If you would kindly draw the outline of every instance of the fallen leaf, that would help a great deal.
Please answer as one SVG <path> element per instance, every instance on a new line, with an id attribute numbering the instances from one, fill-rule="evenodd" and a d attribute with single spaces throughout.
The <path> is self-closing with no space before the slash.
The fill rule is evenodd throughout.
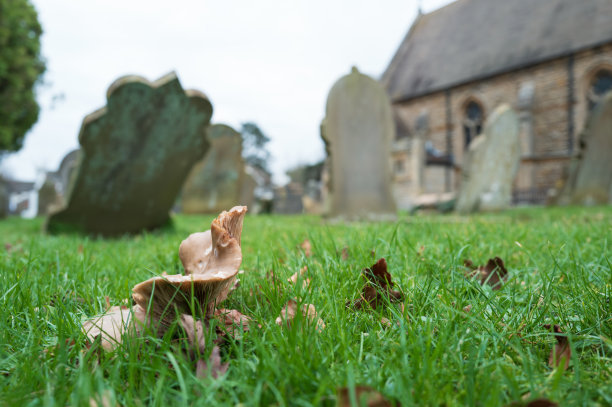
<path id="1" fill-rule="evenodd" d="M 309 287 L 310 283 L 311 280 L 308 278 L 304 278 L 305 273 L 306 275 L 307 270 L 307 266 L 304 266 L 304 267 L 290 277 L 289 277 L 287 281 L 293 284 L 297 283 L 298 279 L 302 279 L 302 287 L 305 289 Z"/>
<path id="2" fill-rule="evenodd" d="M 399 406 L 399 403 L 392 403 L 376 390 L 368 386 L 355 386 L 354 391 L 354 398 L 358 406 L 376 407 Z M 337 394 L 337 407 L 352 407 L 350 389 L 347 387 L 338 389 Z"/>
<path id="3" fill-rule="evenodd" d="M 422 245 L 417 252 L 417 257 L 422 257 L 424 253 L 425 249 L 425 246 Z"/>
<path id="4" fill-rule="evenodd" d="M 196 376 L 200 379 L 204 379 L 210 377 L 217 379 L 226 373 L 229 367 L 229 363 L 221 363 L 220 351 L 218 346 L 214 346 L 212 350 L 211 354 L 207 362 L 199 358 L 196 364 Z"/>
<path id="5" fill-rule="evenodd" d="M 559 325 L 552 326 L 552 331 L 554 332 L 557 342 L 551 351 L 548 363 L 550 367 L 555 368 L 563 363 L 565 371 L 569 367 L 569 363 L 571 358 L 571 349 L 569 345 L 568 339 L 566 335 L 563 335 L 563 332 L 559 326 Z M 546 330 L 551 331 L 551 324 L 542 325 Z"/>
<path id="6" fill-rule="evenodd" d="M 476 278 L 482 284 L 489 284 L 494 290 L 498 290 L 501 286 L 503 281 L 507 280 L 507 270 L 502 259 L 496 256 L 495 258 L 489 259 L 486 265 L 476 267 L 471 260 L 465 260 L 464 264 L 467 269 L 464 273 L 467 278 Z"/>
<path id="7" fill-rule="evenodd" d="M 392 302 L 400 301 L 403 297 L 401 292 L 391 289 L 394 285 L 390 275 L 387 270 L 387 264 L 385 259 L 381 258 L 372 266 L 363 270 L 362 275 L 366 281 L 361 294 L 360 298 L 352 302 L 352 308 L 362 309 L 367 302 L 374 310 L 379 306 L 384 305 L 387 299 Z M 348 306 L 351 306 L 349 302 Z"/>
<path id="8" fill-rule="evenodd" d="M 307 239 L 305 239 L 300 246 L 304 253 L 305 257 L 311 257 L 312 253 L 312 249 L 310 241 Z"/>
<path id="9" fill-rule="evenodd" d="M 557 407 L 558 403 L 552 401 L 547 399 L 541 398 L 539 399 L 535 399 L 527 402 L 523 401 L 516 401 L 509 404 L 505 407 Z"/>
<path id="10" fill-rule="evenodd" d="M 341 254 L 341 259 L 345 261 L 349 258 L 349 249 L 346 245 L 345 247 L 343 247 Z"/>
<path id="11" fill-rule="evenodd" d="M 281 311 L 280 316 L 276 320 L 276 325 L 282 326 L 284 322 L 290 328 L 293 319 L 297 316 L 298 305 L 295 300 L 291 299 L 285 306 Z M 302 316 L 306 317 L 311 323 L 316 322 L 317 326 L 317 330 L 322 331 L 326 326 L 323 320 L 318 317 L 315 307 L 311 304 L 302 304 L 301 309 Z"/>
<path id="12" fill-rule="evenodd" d="M 214 316 L 221 325 L 217 327 L 219 335 L 224 336 L 226 333 L 236 340 L 242 339 L 242 333 L 250 330 L 249 322 L 250 323 L 252 319 L 236 310 L 220 309 L 215 309 Z"/>

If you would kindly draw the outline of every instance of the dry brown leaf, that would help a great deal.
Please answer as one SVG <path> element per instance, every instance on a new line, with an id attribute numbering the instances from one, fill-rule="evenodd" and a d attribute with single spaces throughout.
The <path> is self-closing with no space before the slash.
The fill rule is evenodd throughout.
<path id="1" fill-rule="evenodd" d="M 224 336 L 226 333 L 236 340 L 241 340 L 243 332 L 251 330 L 249 324 L 251 322 L 251 318 L 243 314 L 236 310 L 218 309 L 214 311 L 214 316 L 218 321 L 221 326 L 217 326 L 217 331 L 219 335 Z"/>
<path id="2" fill-rule="evenodd" d="M 305 257 L 311 257 L 312 253 L 312 251 L 311 242 L 307 239 L 305 239 L 300 246 L 304 253 Z"/>
<path id="3" fill-rule="evenodd" d="M 422 245 L 417 252 L 417 257 L 422 257 L 425 251 L 425 246 Z"/>
<path id="4" fill-rule="evenodd" d="M 551 351 L 548 363 L 550 367 L 554 368 L 558 367 L 563 363 L 564 370 L 568 369 L 571 356 L 571 349 L 569 345 L 568 339 L 566 335 L 563 335 L 563 332 L 559 326 L 559 325 L 552 326 L 552 330 L 555 334 L 557 342 Z M 551 324 L 542 325 L 546 330 L 551 331 Z"/>
<path id="5" fill-rule="evenodd" d="M 355 400 L 358 406 L 377 407 L 399 406 L 399 403 L 393 403 L 387 399 L 380 393 L 376 390 L 368 386 L 355 386 Z M 337 407 L 349 407 L 353 406 L 350 395 L 350 389 L 346 387 L 342 388 L 339 388 L 337 392 Z"/>
<path id="6" fill-rule="evenodd" d="M 368 304 L 374 309 L 385 304 L 387 299 L 392 302 L 399 301 L 403 299 L 402 293 L 391 288 L 394 286 L 390 275 L 387 270 L 387 264 L 385 259 L 381 258 L 372 266 L 363 270 L 362 275 L 366 280 L 360 298 L 352 302 L 352 306 L 354 309 L 363 309 Z M 351 306 L 349 302 L 348 306 Z"/>
<path id="7" fill-rule="evenodd" d="M 523 401 L 516 401 L 509 404 L 505 407 L 557 407 L 558 403 L 552 401 L 544 398 L 536 399 L 527 402 Z"/>
<path id="8" fill-rule="evenodd" d="M 276 325 L 282 326 L 284 322 L 290 328 L 293 319 L 297 316 L 298 305 L 295 300 L 291 299 L 283 308 L 280 315 L 276 320 Z M 302 304 L 301 309 L 302 316 L 306 317 L 312 324 L 316 322 L 318 331 L 324 330 L 326 326 L 323 320 L 318 317 L 315 307 L 311 304 Z"/>
<path id="9" fill-rule="evenodd" d="M 486 265 L 476 267 L 470 259 L 464 260 L 464 264 L 467 269 L 464 273 L 467 278 L 475 278 L 482 284 L 487 284 L 491 286 L 493 290 L 497 290 L 501 288 L 503 282 L 507 280 L 507 276 L 508 272 L 504 265 L 503 259 L 496 257 L 495 258 L 489 259 Z"/>
<path id="10" fill-rule="evenodd" d="M 393 325 L 392 324 L 391 321 L 387 318 L 386 317 L 382 317 L 381 319 L 381 323 L 384 327 L 389 328 Z"/>
<path id="11" fill-rule="evenodd" d="M 345 247 L 343 247 L 341 254 L 341 259 L 345 261 L 349 258 L 349 249 L 346 245 Z"/>
<path id="12" fill-rule="evenodd" d="M 200 379 L 211 377 L 217 379 L 226 373 L 229 367 L 229 363 L 221 363 L 220 351 L 218 346 L 214 346 L 212 350 L 211 354 L 207 362 L 201 359 L 198 360 L 196 366 L 196 376 Z"/>
<path id="13" fill-rule="evenodd" d="M 298 279 L 302 279 L 302 287 L 305 289 L 309 287 L 310 283 L 311 280 L 308 278 L 304 278 L 305 273 L 306 275 L 307 270 L 307 266 L 304 266 L 304 267 L 287 279 L 287 281 L 293 284 L 297 283 Z"/>

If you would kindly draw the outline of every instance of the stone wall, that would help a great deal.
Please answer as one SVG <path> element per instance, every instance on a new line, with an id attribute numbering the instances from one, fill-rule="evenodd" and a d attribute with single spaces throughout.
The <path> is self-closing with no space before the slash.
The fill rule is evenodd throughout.
<path id="1" fill-rule="evenodd" d="M 583 129 L 588 109 L 587 93 L 593 76 L 601 68 L 612 69 L 612 43 L 569 56 L 560 58 L 522 69 L 458 86 L 447 91 L 441 91 L 404 102 L 393 104 L 397 115 L 409 129 L 413 129 L 420 113 L 427 112 L 429 119 L 429 131 L 426 138 L 434 148 L 442 152 L 452 154 L 460 171 L 466 149 L 463 123 L 466 105 L 473 100 L 481 106 L 485 119 L 500 103 L 507 103 L 519 112 L 521 118 L 521 162 L 515 184 L 515 192 L 520 195 L 532 194 L 535 201 L 545 202 L 560 184 L 561 179 L 567 171 L 570 157 L 576 152 L 578 136 Z M 425 191 L 435 193 L 458 190 L 460 174 L 451 169 L 427 166 L 425 172 Z M 525 108 L 525 102 L 519 98 L 519 91 L 530 86 L 533 91 L 533 97 Z M 394 161 L 401 156 L 395 155 Z M 397 180 L 401 174 L 395 174 Z"/>

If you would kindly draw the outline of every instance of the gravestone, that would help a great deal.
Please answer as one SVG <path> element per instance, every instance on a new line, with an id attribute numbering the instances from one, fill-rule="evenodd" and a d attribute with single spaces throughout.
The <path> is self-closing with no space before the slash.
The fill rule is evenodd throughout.
<path id="1" fill-rule="evenodd" d="M 456 209 L 459 213 L 469 213 L 480 210 L 499 210 L 509 207 L 511 203 L 513 182 L 518 170 L 520 159 L 519 121 L 516 113 L 507 105 L 500 105 L 488 118 L 483 132 L 472 141 L 464 158 L 462 173 L 462 179 Z"/>
<path id="2" fill-rule="evenodd" d="M 330 181 L 328 185 L 330 197 L 329 210 L 331 215 L 351 218 L 375 215 L 394 215 L 396 210 L 391 188 L 390 150 L 395 130 L 390 102 L 384 89 L 380 83 L 353 68 L 351 73 L 339 79 L 333 86 L 328 95 L 325 118 L 322 124 L 321 134 L 325 142 L 330 157 Z"/>
<path id="3" fill-rule="evenodd" d="M 67 197 L 72 183 L 73 183 L 77 168 L 78 168 L 81 156 L 81 151 L 79 148 L 68 153 L 62 160 L 58 170 L 56 173 L 57 183 L 58 181 L 57 187 L 58 191 L 63 198 Z"/>
<path id="4" fill-rule="evenodd" d="M 240 134 L 229 126 L 222 124 L 215 124 L 208 128 L 207 133 L 210 147 L 204 158 L 193 167 L 184 185 L 181 198 L 182 213 L 218 213 L 228 208 L 244 203 L 240 201 L 241 195 L 241 189 L 245 176 L 244 163 L 241 156 L 242 152 L 242 139 Z"/>
<path id="5" fill-rule="evenodd" d="M 80 163 L 67 199 L 67 207 L 49 218 L 47 228 L 51 232 L 71 231 L 112 236 L 152 229 L 165 225 L 169 220 L 169 211 L 194 163 L 201 159 L 208 148 L 205 131 L 212 114 L 212 105 L 203 93 L 191 90 L 184 91 L 175 74 L 171 73 L 152 83 L 138 76 L 121 77 L 111 85 L 107 93 L 107 106 L 85 117 L 79 136 L 82 152 Z"/>
<path id="6" fill-rule="evenodd" d="M 71 184 L 79 164 L 80 153 L 81 149 L 77 149 L 70 152 L 63 158 L 57 171 L 51 172 L 47 172 L 44 182 L 38 191 L 38 210 L 37 212 L 39 216 L 45 216 L 58 211 L 66 206 L 66 199 Z"/>
<path id="7" fill-rule="evenodd" d="M 63 207 L 63 198 L 57 189 L 55 181 L 51 177 L 47 176 L 38 191 L 38 204 L 37 212 L 38 216 L 45 216 L 57 211 Z"/>
<path id="8" fill-rule="evenodd" d="M 257 187 L 256 181 L 253 176 L 245 171 L 243 175 L 243 179 L 240 186 L 239 201 L 240 205 L 249 207 L 254 207 L 256 201 L 255 194 L 255 190 Z"/>
<path id="9" fill-rule="evenodd" d="M 569 177 L 559 203 L 586 205 L 605 204 L 612 203 L 612 92 L 609 92 L 589 115 L 585 128 L 580 137 L 580 150 L 570 169 Z"/>
<path id="10" fill-rule="evenodd" d="M 3 177 L 1 175 L 0 178 L 0 219 L 1 219 L 5 218 L 8 214 L 9 210 L 9 204 L 8 189 L 5 182 Z"/>

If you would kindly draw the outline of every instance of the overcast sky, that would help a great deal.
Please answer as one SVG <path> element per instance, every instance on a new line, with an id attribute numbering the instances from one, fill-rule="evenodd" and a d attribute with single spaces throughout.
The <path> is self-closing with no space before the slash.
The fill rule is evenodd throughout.
<path id="1" fill-rule="evenodd" d="M 284 171 L 298 164 L 315 162 L 325 155 L 319 135 L 319 124 L 323 117 L 327 93 L 335 81 L 355 65 L 364 73 L 379 79 L 414 19 L 418 8 L 417 0 L 318 0 L 300 1 L 266 0 L 163 0 L 31 0 L 38 11 L 43 30 L 42 51 L 47 61 L 47 71 L 38 93 L 41 112 L 37 123 L 26 137 L 23 150 L 3 160 L 2 169 L 19 180 L 33 180 L 39 170 L 56 170 L 64 155 L 78 146 L 77 138 L 83 116 L 105 105 L 106 89 L 116 78 L 128 74 L 136 74 L 154 80 L 174 70 L 185 89 L 193 88 L 206 92 L 213 105 L 213 123 L 226 123 L 238 129 L 243 121 L 255 121 L 271 139 L 272 167 L 277 181 L 284 181 Z M 451 0 L 422 0 L 422 10 L 427 12 L 447 4 Z"/>

